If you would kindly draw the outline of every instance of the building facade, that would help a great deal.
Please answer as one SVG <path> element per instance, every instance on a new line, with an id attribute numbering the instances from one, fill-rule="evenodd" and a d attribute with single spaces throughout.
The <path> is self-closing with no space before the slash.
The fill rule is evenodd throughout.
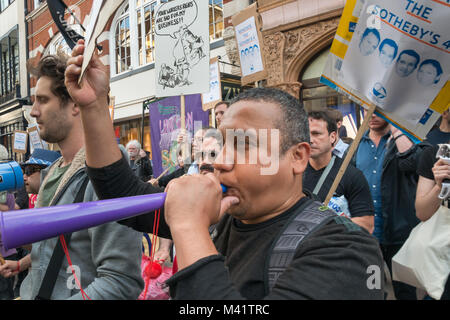
<path id="1" fill-rule="evenodd" d="M 114 104 L 111 106 L 116 135 L 121 144 L 125 144 L 130 140 L 135 139 L 141 141 L 145 150 L 151 151 L 149 120 L 148 110 L 143 109 L 144 102 L 155 97 L 154 30 L 153 26 L 155 9 L 157 5 L 171 0 L 127 0 L 117 11 L 98 40 L 103 49 L 101 53 L 101 58 L 104 64 L 111 65 L 111 90 L 110 95 Z M 45 1 L 33 0 L 27 0 L 28 12 L 26 19 L 28 30 L 27 40 L 29 48 L 28 53 L 31 60 L 37 62 L 43 55 L 55 53 L 59 50 L 70 52 L 56 26 L 53 22 Z M 225 24 L 224 17 L 224 6 L 232 2 L 240 2 L 241 0 L 209 0 L 210 57 L 220 56 L 222 62 L 220 71 L 227 75 L 232 73 L 230 62 L 227 56 L 223 34 Z M 64 0 L 68 7 L 74 12 L 78 19 L 74 19 L 66 13 L 66 17 L 73 28 L 82 35 L 78 21 L 86 27 L 89 23 L 89 15 L 93 0 Z M 30 79 L 30 93 L 34 94 L 35 79 Z M 249 1 L 244 1 L 248 6 Z"/>
<path id="2" fill-rule="evenodd" d="M 258 10 L 262 18 L 263 24 L 264 52 L 269 74 L 267 81 L 267 86 L 280 88 L 299 98 L 303 103 L 306 109 L 310 110 L 328 107 L 339 109 L 344 114 L 344 123 L 350 137 L 354 137 L 359 126 L 360 112 L 360 107 L 355 104 L 347 98 L 328 87 L 318 82 L 320 78 L 345 5 L 345 0 L 258 0 Z"/>
<path id="3" fill-rule="evenodd" d="M 27 123 L 22 111 L 22 107 L 30 104 L 28 85 L 28 79 L 26 69 L 26 40 L 25 10 L 24 1 L 16 0 L 0 0 L 0 144 L 4 145 L 9 151 L 9 158 L 17 160 L 21 160 L 23 156 L 13 153 L 13 137 L 14 131 L 26 129 Z"/>

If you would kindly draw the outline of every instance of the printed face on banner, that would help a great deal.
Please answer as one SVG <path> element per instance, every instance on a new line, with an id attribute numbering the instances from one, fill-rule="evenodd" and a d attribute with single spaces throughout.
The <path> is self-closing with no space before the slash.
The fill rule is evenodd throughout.
<path id="1" fill-rule="evenodd" d="M 264 70 L 260 49 L 260 45 L 254 17 L 251 17 L 235 27 L 239 53 L 240 53 L 240 59 L 241 69 L 243 77 L 259 72 Z"/>
<path id="2" fill-rule="evenodd" d="M 195 0 L 176 0 L 161 5 L 156 9 L 155 18 L 155 58 L 156 80 L 156 92 L 158 97 L 174 96 L 209 92 L 209 31 L 208 24 L 209 14 L 207 1 Z"/>
<path id="3" fill-rule="evenodd" d="M 384 111 L 395 114 L 399 118 L 403 119 L 414 125 L 420 121 L 435 98 L 446 83 L 449 77 L 450 67 L 450 44 L 448 34 L 450 8 L 447 4 L 438 2 L 403 0 L 399 1 L 383 0 L 368 0 L 361 12 L 358 23 L 339 72 L 339 77 L 345 85 L 353 89 L 363 99 L 369 100 Z M 365 23 L 374 18 L 379 22 L 374 24 Z"/>

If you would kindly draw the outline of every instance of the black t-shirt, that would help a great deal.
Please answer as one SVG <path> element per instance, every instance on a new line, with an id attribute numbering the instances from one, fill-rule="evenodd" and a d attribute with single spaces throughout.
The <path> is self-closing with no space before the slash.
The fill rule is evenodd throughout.
<path id="1" fill-rule="evenodd" d="M 417 174 L 425 178 L 432 180 L 434 180 L 434 175 L 432 171 L 432 169 L 434 165 L 438 160 L 436 156 L 437 153 L 439 149 L 439 146 L 435 145 L 434 146 L 424 149 L 420 158 L 417 170 Z M 450 201 L 447 201 L 447 204 L 450 209 Z M 441 205 L 445 205 L 445 201 L 443 201 Z"/>
<path id="2" fill-rule="evenodd" d="M 426 137 L 426 141 L 433 145 L 441 144 L 450 142 L 450 132 L 444 132 L 439 129 L 440 128 L 433 129 L 435 130 L 430 131 Z"/>
<path id="3" fill-rule="evenodd" d="M 335 196 L 339 197 L 344 195 L 347 201 L 351 217 L 357 217 L 370 215 L 374 215 L 374 210 L 373 203 L 368 183 L 362 172 L 351 164 L 349 164 L 335 192 Z M 340 158 L 336 157 L 334 164 L 317 195 L 321 202 L 325 201 L 327 195 L 337 175 L 343 161 Z M 303 177 L 303 188 L 311 192 L 315 189 L 316 185 L 325 169 L 315 170 L 309 163 Z"/>
<path id="4" fill-rule="evenodd" d="M 286 300 L 305 299 L 350 299 L 383 299 L 383 274 L 380 272 L 380 289 L 368 289 L 367 283 L 370 276 L 367 272 L 369 266 L 378 266 L 382 270 L 382 258 L 377 240 L 366 231 L 346 218 L 337 216 L 308 235 L 297 249 L 291 263 L 280 276 L 269 294 L 265 293 L 265 265 L 268 253 L 278 234 L 292 215 L 297 213 L 299 208 L 307 198 L 302 198 L 292 207 L 283 213 L 265 222 L 248 225 L 226 214 L 219 223 L 214 243 L 220 254 L 208 256 L 180 271 L 167 281 L 171 289 L 171 293 L 175 299 L 213 300 L 230 299 L 282 299 Z"/>
<path id="5" fill-rule="evenodd" d="M 433 166 L 437 162 L 438 158 L 437 159 L 436 155 L 439 149 L 439 146 L 435 145 L 434 146 L 426 147 L 428 148 L 424 149 L 419 160 L 419 162 L 417 170 L 417 174 L 431 180 L 434 180 L 434 175 L 432 171 Z"/>

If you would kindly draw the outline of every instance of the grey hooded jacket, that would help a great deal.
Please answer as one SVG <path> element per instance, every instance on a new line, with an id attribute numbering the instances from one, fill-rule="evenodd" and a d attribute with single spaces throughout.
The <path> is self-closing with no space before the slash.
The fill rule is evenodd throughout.
<path id="1" fill-rule="evenodd" d="M 142 234 L 115 222 L 111 222 L 95 227 L 72 233 L 71 241 L 68 249 L 75 273 L 81 283 L 81 287 L 91 300 L 103 300 L 135 300 L 143 289 L 144 283 L 141 276 Z M 31 254 L 32 265 L 28 275 L 23 282 L 20 289 L 21 298 L 25 300 L 34 299 L 37 295 L 55 246 L 59 238 L 56 237 L 33 244 Z M 82 183 L 87 176 L 85 172 L 85 152 L 83 147 L 75 156 L 70 166 L 64 175 L 51 201 L 51 205 L 72 204 Z M 52 300 L 73 299 L 83 299 L 81 292 L 76 286 L 75 280 L 66 258 L 64 257 L 51 298 Z M 53 173 L 54 168 L 60 165 L 63 161 L 62 156 L 50 166 L 41 172 L 41 186 L 44 186 L 48 179 Z M 98 200 L 90 181 L 87 186 L 83 202 L 94 201 Z M 36 207 L 42 207 L 39 193 Z"/>

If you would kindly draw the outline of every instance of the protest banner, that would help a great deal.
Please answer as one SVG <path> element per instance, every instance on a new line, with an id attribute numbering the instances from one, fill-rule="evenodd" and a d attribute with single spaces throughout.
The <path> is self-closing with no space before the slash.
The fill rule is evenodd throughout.
<path id="1" fill-rule="evenodd" d="M 177 0 L 159 5 L 155 12 L 155 51 L 156 97 L 180 96 L 190 94 L 204 93 L 209 91 L 209 53 L 208 2 L 199 0 Z"/>
<path id="2" fill-rule="evenodd" d="M 178 147 L 177 138 L 179 133 L 182 128 L 181 117 L 181 100 L 177 97 L 168 97 L 151 103 L 149 107 L 149 111 L 151 134 L 153 169 L 153 176 L 159 176 L 167 167 L 172 167 L 171 171 L 175 170 L 177 164 L 177 153 Z M 192 138 L 195 127 L 208 126 L 209 118 L 208 112 L 202 110 L 201 94 L 186 95 L 186 121 L 185 126 L 188 133 Z"/>
<path id="3" fill-rule="evenodd" d="M 21 153 L 25 154 L 27 151 L 27 142 L 28 134 L 26 131 L 16 130 L 13 135 L 13 151 L 17 153 Z"/>
<path id="4" fill-rule="evenodd" d="M 37 125 L 32 125 L 34 126 L 29 126 L 27 129 L 28 137 L 29 135 L 30 147 L 30 152 L 31 154 L 34 150 L 35 149 L 45 149 L 45 148 L 44 144 L 39 135 L 39 130 Z"/>
<path id="5" fill-rule="evenodd" d="M 217 57 L 213 57 L 210 62 L 210 89 L 208 93 L 202 94 L 202 106 L 204 111 L 214 108 L 215 104 L 222 100 L 221 82 L 219 65 Z"/>
<path id="6" fill-rule="evenodd" d="M 450 10 L 449 4 L 442 1 L 424 0 L 420 1 L 406 0 L 397 1 L 381 0 L 348 0 L 344 9 L 328 59 L 321 78 L 321 82 L 346 95 L 352 100 L 366 108 L 373 104 L 377 107 L 376 113 L 401 129 L 416 143 L 424 138 L 441 114 L 448 108 L 450 100 L 450 84 L 448 80 L 450 68 L 450 39 L 447 31 L 449 26 L 448 17 Z"/>
<path id="7" fill-rule="evenodd" d="M 64 18 L 66 9 L 70 12 L 70 10 L 62 0 L 47 0 L 48 9 L 51 15 L 54 22 L 64 39 L 68 46 L 72 49 L 74 48 L 76 44 L 79 39 L 83 39 L 83 36 L 77 33 Z M 77 19 L 75 15 L 72 16 Z M 80 25 L 82 27 L 81 22 Z"/>
<path id="8" fill-rule="evenodd" d="M 241 70 L 242 75 L 241 80 L 242 85 L 259 81 L 267 78 L 268 73 L 265 67 L 265 61 L 262 48 L 262 35 L 260 31 L 261 27 L 261 22 L 260 17 L 257 11 L 257 4 L 255 3 L 241 11 L 232 17 L 232 23 L 235 28 L 237 46 L 239 54 Z"/>
<path id="9" fill-rule="evenodd" d="M 83 76 L 88 65 L 91 60 L 93 55 L 96 48 L 98 48 L 97 43 L 97 39 L 102 33 L 111 17 L 122 4 L 125 0 L 106 1 L 102 0 L 94 1 L 90 14 L 90 22 L 87 30 L 86 31 L 86 36 L 84 56 L 83 63 L 81 69 L 81 73 L 78 82 L 81 83 Z"/>

